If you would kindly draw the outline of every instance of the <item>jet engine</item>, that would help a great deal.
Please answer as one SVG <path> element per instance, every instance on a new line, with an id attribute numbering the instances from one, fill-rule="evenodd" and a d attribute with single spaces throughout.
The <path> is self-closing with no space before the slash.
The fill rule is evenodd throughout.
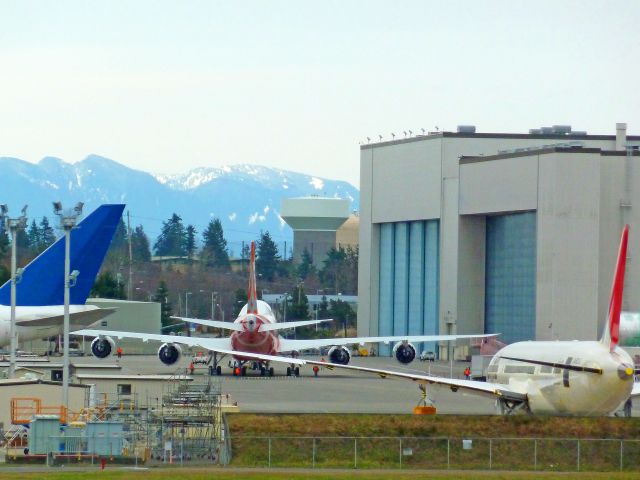
<path id="1" fill-rule="evenodd" d="M 159 348 L 158 353 L 158 357 L 162 363 L 168 366 L 175 364 L 180 358 L 182 354 L 181 347 L 178 345 L 171 343 L 165 343 Z"/>
<path id="2" fill-rule="evenodd" d="M 91 350 L 94 356 L 97 358 L 103 359 L 106 358 L 112 354 L 115 348 L 115 344 L 114 340 L 110 337 L 106 336 L 107 337 L 97 337 L 92 341 L 91 346 Z"/>
<path id="3" fill-rule="evenodd" d="M 416 349 L 411 343 L 399 342 L 393 347 L 393 355 L 400 363 L 405 364 L 409 364 L 415 359 L 416 355 Z"/>
<path id="4" fill-rule="evenodd" d="M 346 347 L 342 346 L 332 346 L 328 353 L 328 356 L 331 363 L 346 365 L 350 362 L 350 355 L 349 351 Z"/>

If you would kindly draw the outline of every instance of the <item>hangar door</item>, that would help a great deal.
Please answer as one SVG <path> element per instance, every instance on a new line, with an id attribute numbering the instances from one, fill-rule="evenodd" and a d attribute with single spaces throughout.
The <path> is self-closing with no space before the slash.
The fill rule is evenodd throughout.
<path id="1" fill-rule="evenodd" d="M 498 340 L 507 343 L 535 339 L 536 279 L 536 212 L 521 213 L 486 217 L 485 314 L 485 333 L 502 333 Z"/>
<path id="2" fill-rule="evenodd" d="M 438 258 L 439 224 L 438 220 L 385 223 L 380 225 L 379 318 L 378 332 L 380 336 L 401 335 L 413 334 L 417 335 L 438 333 Z M 435 343 L 416 345 L 418 355 L 422 349 L 437 352 Z M 393 345 L 379 344 L 380 355 L 390 355 Z"/>

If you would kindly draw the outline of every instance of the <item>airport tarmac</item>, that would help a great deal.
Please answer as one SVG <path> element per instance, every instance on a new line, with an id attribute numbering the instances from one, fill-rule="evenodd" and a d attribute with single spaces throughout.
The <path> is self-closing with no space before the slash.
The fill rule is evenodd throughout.
<path id="1" fill-rule="evenodd" d="M 247 377 L 233 377 L 227 365 L 228 359 L 221 360 L 224 376 L 211 378 L 220 382 L 222 392 L 231 396 L 232 400 L 237 402 L 241 412 L 254 413 L 386 413 L 409 414 L 422 397 L 417 385 L 409 381 L 397 379 L 384 379 L 368 374 L 356 372 L 321 370 L 318 377 L 314 377 L 311 367 L 301 367 L 301 377 L 287 377 L 284 373 L 287 365 L 275 365 L 276 375 L 272 377 L 262 377 L 249 370 Z M 477 395 L 451 391 L 442 387 L 429 387 L 429 393 L 439 413 L 496 414 L 493 400 Z M 140 374 L 185 372 L 191 357 L 184 357 L 175 365 L 167 367 L 160 363 L 155 355 L 126 355 L 120 361 L 122 368 L 121 374 Z M 408 365 L 403 365 L 388 357 L 353 357 L 350 364 L 417 373 L 426 373 L 429 366 L 427 362 L 416 361 Z M 445 362 L 434 362 L 431 366 L 431 373 L 449 377 L 450 365 Z M 461 378 L 467 362 L 453 362 L 454 376 Z M 207 368 L 196 368 L 194 375 L 196 379 L 207 375 Z M 84 357 L 83 364 L 101 361 L 93 357 Z M 321 357 L 307 357 L 317 360 Z M 108 363 L 116 361 L 112 357 Z"/>

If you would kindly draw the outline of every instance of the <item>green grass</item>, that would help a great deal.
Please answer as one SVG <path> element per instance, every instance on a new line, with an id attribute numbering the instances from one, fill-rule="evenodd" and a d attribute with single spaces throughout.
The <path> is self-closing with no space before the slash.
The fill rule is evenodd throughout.
<path id="1" fill-rule="evenodd" d="M 382 480 L 398 480 L 399 476 L 398 472 L 345 471 L 335 470 L 319 472 L 273 471 L 257 471 L 227 470 L 218 468 L 202 469 L 184 469 L 172 468 L 159 470 L 153 469 L 146 471 L 117 470 L 108 468 L 104 472 L 98 471 L 71 471 L 63 472 L 52 470 L 46 472 L 46 480 L 66 480 L 104 478 L 117 479 L 175 480 L 188 478 L 190 480 L 218 479 L 227 480 L 281 480 L 285 479 L 298 480 L 308 479 L 315 480 L 363 479 Z M 623 480 L 640 478 L 640 476 L 628 473 L 618 474 L 602 474 L 590 473 L 574 474 L 511 472 L 493 472 L 483 473 L 454 471 L 452 472 L 402 472 L 402 478 L 415 479 L 423 478 L 436 479 L 454 479 L 458 478 L 487 480 L 492 479 L 504 480 L 513 479 L 534 479 L 541 478 L 550 480 L 578 478 L 582 480 L 618 479 Z M 0 473 L 0 480 L 31 479 L 42 478 L 44 473 L 12 473 Z"/>

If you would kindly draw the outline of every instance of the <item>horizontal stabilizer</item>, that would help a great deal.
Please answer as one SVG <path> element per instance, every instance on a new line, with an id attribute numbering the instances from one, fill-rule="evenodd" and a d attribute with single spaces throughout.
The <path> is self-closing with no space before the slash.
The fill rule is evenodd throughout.
<path id="1" fill-rule="evenodd" d="M 324 319 L 320 320 L 296 321 L 292 322 L 272 323 L 265 323 L 260 326 L 260 331 L 273 331 L 294 328 L 312 325 L 318 324 L 324 322 L 333 321 L 333 319 Z"/>
<path id="2" fill-rule="evenodd" d="M 70 313 L 70 324 L 77 326 L 89 326 L 98 321 L 114 313 L 116 309 L 114 308 L 97 308 L 95 309 L 79 312 Z M 16 326 L 27 327 L 47 327 L 62 326 L 64 322 L 64 315 L 56 315 L 46 317 L 20 320 L 16 321 Z"/>
<path id="3" fill-rule="evenodd" d="M 601 374 L 603 373 L 602 369 L 561 363 L 549 362 L 538 360 L 525 359 L 517 358 L 512 357 L 500 356 L 500 358 L 538 365 L 546 366 L 568 370 L 582 372 Z"/>
<path id="4" fill-rule="evenodd" d="M 223 329 L 235 331 L 242 331 L 243 329 L 242 325 L 236 323 L 230 322 L 226 322 L 210 320 L 198 319 L 193 318 L 181 317 L 172 316 L 171 319 L 182 321 L 186 323 L 192 323 L 206 326 L 210 327 Z"/>

